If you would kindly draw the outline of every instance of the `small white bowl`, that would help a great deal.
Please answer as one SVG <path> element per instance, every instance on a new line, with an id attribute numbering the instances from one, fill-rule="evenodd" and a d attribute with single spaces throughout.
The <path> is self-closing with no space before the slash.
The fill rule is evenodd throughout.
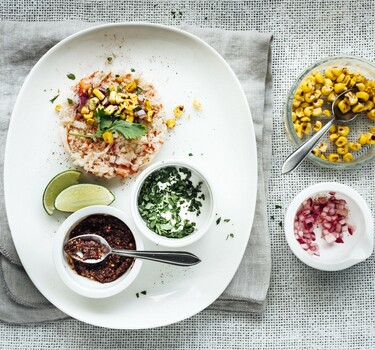
<path id="1" fill-rule="evenodd" d="M 71 268 L 66 259 L 66 255 L 63 249 L 64 245 L 67 240 L 72 229 L 80 222 L 87 217 L 94 214 L 102 214 L 114 216 L 124 222 L 132 232 L 135 240 L 137 250 L 144 250 L 143 243 L 137 229 L 131 222 L 125 213 L 115 208 L 111 207 L 98 205 L 84 208 L 77 211 L 68 217 L 59 228 L 54 238 L 54 260 L 56 269 L 63 282 L 73 291 L 83 296 L 91 298 L 103 298 L 112 296 L 122 291 L 132 283 L 140 271 L 142 264 L 141 259 L 135 259 L 133 265 L 121 276 L 113 282 L 105 283 L 101 283 L 79 275 Z"/>
<path id="2" fill-rule="evenodd" d="M 287 241 L 292 251 L 301 261 L 310 266 L 317 269 L 327 271 L 336 271 L 345 269 L 365 260 L 372 254 L 374 237 L 373 236 L 374 224 L 371 212 L 367 204 L 360 194 L 349 186 L 333 182 L 320 183 L 307 188 L 298 194 L 291 203 L 287 211 L 285 219 L 285 233 Z M 318 233 L 316 236 L 316 242 L 319 246 L 320 256 L 311 255 L 303 249 L 296 239 L 294 233 L 294 222 L 296 213 L 305 199 L 314 198 L 319 195 L 326 195 L 331 191 L 335 192 L 338 199 L 344 199 L 347 203 L 347 207 L 349 211 L 347 222 L 355 227 L 354 234 L 343 237 L 344 243 L 336 244 L 338 243 L 328 244 Z M 321 231 L 316 230 L 317 233 Z"/>
<path id="3" fill-rule="evenodd" d="M 164 160 L 156 163 L 150 166 L 141 173 L 137 179 L 134 185 L 131 198 L 131 208 L 132 216 L 137 226 L 144 236 L 156 244 L 167 247 L 181 247 L 189 245 L 195 242 L 202 237 L 208 230 L 214 220 L 215 215 L 214 202 L 214 195 L 205 175 L 204 175 L 192 165 L 184 161 L 174 160 Z M 152 173 L 164 167 L 182 167 L 190 170 L 192 174 L 191 181 L 195 184 L 202 180 L 202 192 L 205 196 L 205 200 L 202 203 L 201 213 L 198 217 L 190 218 L 197 223 L 195 232 L 182 238 L 170 238 L 162 236 L 149 229 L 140 214 L 138 208 L 138 198 L 143 184 L 146 178 Z"/>

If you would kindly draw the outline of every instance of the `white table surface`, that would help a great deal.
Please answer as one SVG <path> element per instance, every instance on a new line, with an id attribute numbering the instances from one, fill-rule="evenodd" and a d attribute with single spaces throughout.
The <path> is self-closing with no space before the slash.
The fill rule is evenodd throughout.
<path id="1" fill-rule="evenodd" d="M 25 21 L 47 21 L 78 20 L 111 22 L 116 21 L 146 21 L 172 25 L 186 24 L 235 30 L 254 30 L 273 33 L 274 121 L 273 145 L 273 166 L 268 194 L 269 224 L 271 235 L 273 266 L 267 311 L 262 315 L 205 311 L 185 321 L 166 327 L 151 330 L 129 331 L 108 330 L 84 324 L 75 320 L 69 320 L 32 326 L 17 326 L 0 323 L 0 349 L 208 349 L 375 349 L 375 262 L 373 256 L 365 262 L 342 272 L 331 273 L 316 271 L 302 264 L 289 250 L 280 223 L 293 196 L 306 187 L 319 181 L 338 181 L 352 186 L 366 199 L 374 215 L 375 203 L 375 193 L 373 186 L 374 163 L 358 171 L 335 172 L 323 170 L 307 162 L 291 175 L 280 177 L 281 163 L 292 149 L 283 131 L 282 114 L 284 101 L 289 87 L 301 70 L 318 59 L 342 53 L 374 60 L 375 44 L 375 5 L 371 0 L 345 1 L 242 1 L 145 1 L 49 0 L 2 0 L 0 4 L 0 20 Z"/>

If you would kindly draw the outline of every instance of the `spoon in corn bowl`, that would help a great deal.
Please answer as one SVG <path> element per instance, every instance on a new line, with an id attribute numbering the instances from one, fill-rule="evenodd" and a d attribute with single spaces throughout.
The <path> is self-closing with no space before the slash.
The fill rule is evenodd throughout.
<path id="1" fill-rule="evenodd" d="M 343 101 L 343 97 L 350 93 L 357 91 L 357 89 L 350 89 L 343 92 L 339 95 L 337 97 L 332 104 L 332 113 L 333 117 L 317 132 L 308 140 L 300 146 L 292 153 L 288 157 L 285 161 L 282 167 L 282 174 L 286 174 L 296 169 L 303 161 L 313 149 L 319 141 L 330 128 L 333 124 L 339 122 L 345 124 L 350 122 L 354 120 L 360 113 L 354 113 L 351 109 L 343 112 L 339 105 Z"/>

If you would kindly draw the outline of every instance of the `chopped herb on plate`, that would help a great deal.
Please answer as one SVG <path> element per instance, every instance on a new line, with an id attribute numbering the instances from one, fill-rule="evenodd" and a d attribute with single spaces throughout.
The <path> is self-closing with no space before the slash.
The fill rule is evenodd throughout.
<path id="1" fill-rule="evenodd" d="M 69 105 L 73 104 L 73 100 L 71 98 L 67 98 L 68 103 Z"/>
<path id="2" fill-rule="evenodd" d="M 216 225 L 219 225 L 221 221 L 221 217 L 219 217 L 216 221 Z"/>
<path id="3" fill-rule="evenodd" d="M 75 74 L 71 73 L 68 73 L 67 76 L 70 80 L 75 80 L 76 78 Z"/>

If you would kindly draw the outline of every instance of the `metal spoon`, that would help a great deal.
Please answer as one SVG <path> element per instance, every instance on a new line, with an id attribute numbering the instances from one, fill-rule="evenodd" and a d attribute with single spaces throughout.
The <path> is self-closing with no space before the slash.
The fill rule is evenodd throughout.
<path id="1" fill-rule="evenodd" d="M 297 148 L 285 161 L 282 168 L 282 174 L 286 174 L 292 171 L 297 168 L 312 150 L 317 143 L 335 122 L 348 123 L 354 120 L 359 114 L 354 114 L 351 110 L 346 113 L 342 113 L 338 107 L 338 103 L 342 100 L 341 99 L 344 95 L 351 91 L 356 91 L 356 89 L 349 89 L 337 96 L 332 105 L 332 113 L 333 117 L 316 133 L 307 141 Z"/>
<path id="2" fill-rule="evenodd" d="M 70 254 L 66 252 L 72 259 L 89 264 L 95 264 L 103 261 L 110 253 L 133 258 L 138 258 L 181 266 L 189 266 L 196 265 L 202 261 L 192 253 L 180 251 L 147 251 L 125 250 L 111 248 L 108 242 L 101 236 L 94 234 L 86 234 L 72 238 L 65 243 L 65 245 L 79 238 L 83 240 L 98 242 L 100 245 L 101 257 L 97 259 L 83 259 L 83 253 L 80 251 Z"/>

